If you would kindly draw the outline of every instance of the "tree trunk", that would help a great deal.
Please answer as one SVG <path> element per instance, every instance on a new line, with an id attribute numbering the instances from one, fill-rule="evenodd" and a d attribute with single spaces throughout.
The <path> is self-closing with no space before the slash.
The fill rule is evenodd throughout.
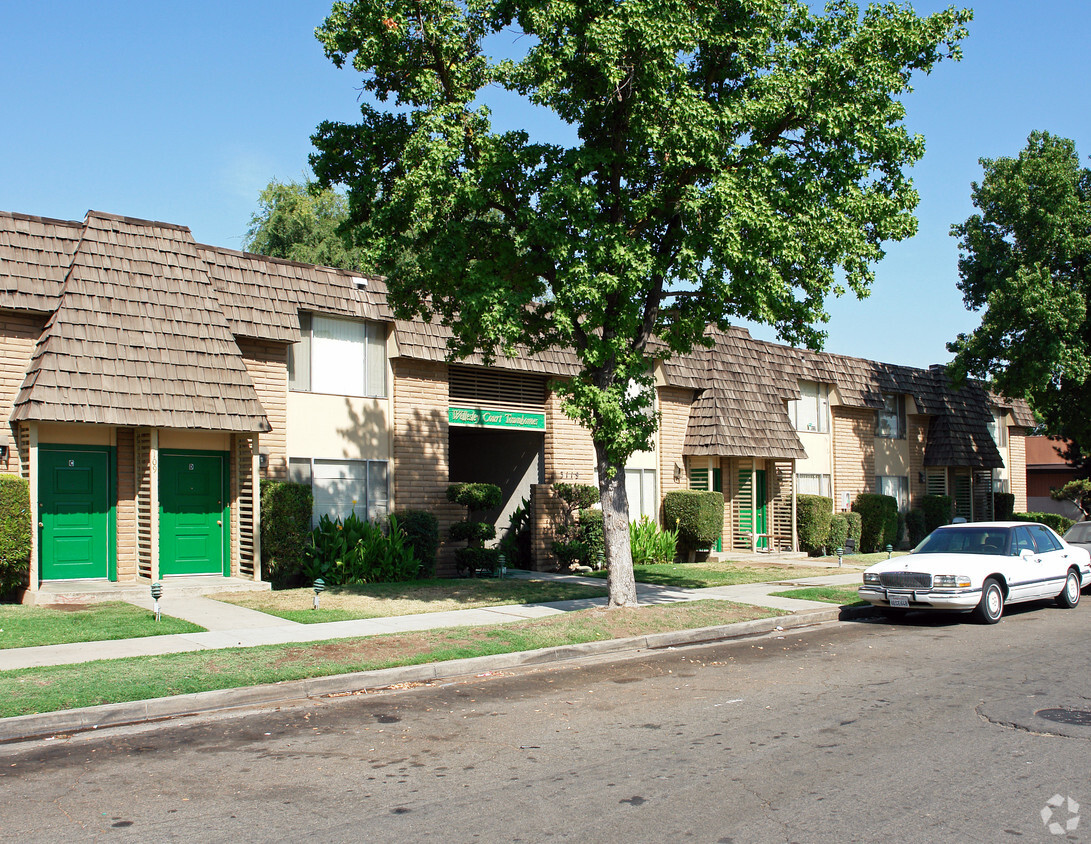
<path id="1" fill-rule="evenodd" d="M 604 449 L 596 442 L 598 462 L 598 481 L 602 509 L 605 546 L 605 556 L 608 572 L 609 608 L 634 606 L 638 604 L 632 561 L 624 467 L 608 464 Z"/>

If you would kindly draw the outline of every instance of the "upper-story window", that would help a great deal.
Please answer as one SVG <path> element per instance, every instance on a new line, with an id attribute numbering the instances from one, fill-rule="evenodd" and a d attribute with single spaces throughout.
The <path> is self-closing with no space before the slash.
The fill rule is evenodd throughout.
<path id="1" fill-rule="evenodd" d="M 383 397 L 387 395 L 386 378 L 386 327 L 379 323 L 333 318 L 306 313 L 300 313 L 301 341 L 289 348 L 289 385 L 291 390 L 342 395 Z"/>
<path id="2" fill-rule="evenodd" d="M 884 404 L 883 408 L 877 411 L 875 436 L 883 438 L 902 439 L 906 437 L 906 418 L 905 399 L 904 395 L 883 394 L 883 400 Z"/>
<path id="3" fill-rule="evenodd" d="M 827 385 L 808 381 L 799 381 L 799 387 L 801 399 L 789 401 L 789 415 L 796 430 L 825 433 L 829 431 L 829 393 Z"/>
<path id="4" fill-rule="evenodd" d="M 999 448 L 1006 447 L 1006 427 L 1003 423 L 1002 411 L 993 409 L 991 415 L 988 427 L 994 441 Z"/>

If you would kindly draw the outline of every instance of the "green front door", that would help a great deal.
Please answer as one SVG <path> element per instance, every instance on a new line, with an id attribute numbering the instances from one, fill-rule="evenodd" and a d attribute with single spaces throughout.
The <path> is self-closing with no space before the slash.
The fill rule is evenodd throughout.
<path id="1" fill-rule="evenodd" d="M 39 452 L 40 578 L 44 580 L 107 578 L 110 572 L 110 463 L 108 450 L 62 450 L 43 447 Z"/>
<path id="2" fill-rule="evenodd" d="M 720 468 L 712 468 L 711 486 L 712 490 L 721 493 L 723 492 L 722 471 Z M 716 538 L 715 547 L 716 552 L 722 552 L 723 548 L 723 544 L 722 535 Z"/>
<path id="3" fill-rule="evenodd" d="M 224 456 L 213 453 L 168 453 L 160 452 L 160 575 L 202 574 L 225 574 L 225 552 L 226 526 Z"/>
<path id="4" fill-rule="evenodd" d="M 758 469 L 755 473 L 755 498 L 757 507 L 755 513 L 755 533 L 759 535 L 757 541 L 757 547 L 761 549 L 769 549 L 769 542 L 767 536 L 762 535 L 768 533 L 766 494 L 766 472 Z"/>

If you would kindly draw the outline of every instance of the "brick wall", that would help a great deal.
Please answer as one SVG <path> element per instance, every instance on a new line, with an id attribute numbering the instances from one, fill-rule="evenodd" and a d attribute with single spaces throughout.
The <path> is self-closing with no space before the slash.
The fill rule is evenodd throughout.
<path id="1" fill-rule="evenodd" d="M 268 454 L 267 464 L 263 472 L 263 477 L 281 479 L 287 479 L 286 424 L 286 411 L 288 387 L 288 374 L 287 370 L 288 344 L 263 342 L 239 337 L 237 342 L 249 374 L 272 428 L 270 432 L 261 434 L 259 446 L 261 451 Z"/>
<path id="2" fill-rule="evenodd" d="M 554 495 L 552 484 L 536 484 L 531 487 L 531 545 L 532 567 L 535 571 L 555 570 L 558 562 L 552 551 L 552 543 L 556 538 L 555 526 L 563 519 L 564 505 L 560 498 Z"/>
<path id="3" fill-rule="evenodd" d="M 1027 512 L 1026 434 L 1026 429 L 1017 427 L 1010 427 L 1008 441 L 1008 471 L 1010 482 L 1010 490 L 1014 497 L 1014 512 Z"/>
<path id="4" fill-rule="evenodd" d="M 449 405 L 449 390 L 446 364 L 396 358 L 391 361 L 393 370 L 394 456 L 394 507 L 399 510 L 418 509 L 432 512 L 439 522 L 441 546 L 437 559 L 437 575 L 453 575 L 455 571 L 454 550 L 445 537 L 452 522 L 465 518 L 465 508 L 450 504 L 446 499 L 446 491 L 449 481 L 449 430 L 447 412 Z"/>
<path id="5" fill-rule="evenodd" d="M 117 571 L 118 580 L 123 582 L 137 579 L 137 537 L 136 500 L 135 436 L 133 428 L 117 428 L 116 434 L 117 474 L 116 547 Z"/>
<path id="6" fill-rule="evenodd" d="M 8 423 L 16 396 L 21 386 L 34 351 L 35 345 L 44 327 L 46 317 L 8 312 L 0 312 L 0 425 L 4 426 L 0 434 L 0 442 L 6 442 L 8 449 L 7 459 L 0 461 L 0 472 L 8 472 L 16 474 L 20 472 L 17 444 L 17 433 Z"/>
<path id="7" fill-rule="evenodd" d="M 694 392 L 688 389 L 660 387 L 658 393 L 661 417 L 659 439 L 659 475 L 661 500 L 668 492 L 688 489 L 688 479 L 686 463 L 683 457 L 683 449 Z M 675 473 L 677 467 L 679 471 L 677 477 Z"/>
<path id="8" fill-rule="evenodd" d="M 561 397 L 556 391 L 550 390 L 546 402 L 546 430 L 544 440 L 544 478 L 547 483 L 562 482 L 597 486 L 595 451 L 589 432 L 578 423 L 566 416 L 561 408 Z"/>
<path id="9" fill-rule="evenodd" d="M 929 417 L 920 415 L 909 415 L 908 420 L 908 437 L 910 464 L 909 480 L 910 502 L 910 508 L 916 508 L 921 506 L 921 500 L 927 492 L 926 484 L 919 481 L 924 468 L 923 462 L 930 421 Z"/>
<path id="10" fill-rule="evenodd" d="M 875 450 L 874 445 L 875 411 L 870 409 L 836 407 L 832 409 L 833 425 L 833 444 L 835 511 L 840 511 L 842 494 L 847 491 L 853 501 L 858 493 L 874 491 L 875 475 Z"/>

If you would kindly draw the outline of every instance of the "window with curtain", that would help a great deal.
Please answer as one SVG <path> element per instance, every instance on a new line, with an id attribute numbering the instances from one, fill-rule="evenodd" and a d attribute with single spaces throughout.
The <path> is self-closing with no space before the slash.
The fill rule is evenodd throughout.
<path id="1" fill-rule="evenodd" d="M 896 499 L 898 503 L 898 510 L 903 513 L 909 509 L 909 487 L 908 476 L 877 476 L 876 488 L 880 494 L 890 496 Z"/>
<path id="2" fill-rule="evenodd" d="M 634 469 L 626 468 L 625 473 L 626 490 L 628 501 L 629 521 L 638 521 L 642 516 L 646 516 L 653 521 L 657 521 L 658 507 L 658 499 L 656 493 L 656 473 L 654 469 Z"/>
<path id="3" fill-rule="evenodd" d="M 831 488 L 830 475 L 826 474 L 797 474 L 796 479 L 796 493 L 800 494 L 815 495 L 829 497 Z"/>
<path id="4" fill-rule="evenodd" d="M 289 462 L 290 480 L 311 485 L 314 501 L 312 521 L 316 525 L 323 515 L 328 515 L 331 519 L 344 518 L 355 512 L 358 517 L 373 521 L 386 517 L 389 513 L 390 502 L 389 485 L 389 463 L 385 461 L 353 460 L 331 460 L 304 458 L 292 458 Z"/>
<path id="5" fill-rule="evenodd" d="M 828 385 L 807 381 L 800 381 L 798 385 L 801 395 L 800 399 L 789 401 L 789 414 L 795 430 L 824 433 L 829 431 L 829 408 Z"/>
<path id="6" fill-rule="evenodd" d="M 876 412 L 876 436 L 882 438 L 902 439 L 906 437 L 906 420 L 905 399 L 904 395 L 883 394 L 884 407 Z"/>
<path id="7" fill-rule="evenodd" d="M 383 324 L 354 320 L 340 319 L 305 313 L 300 315 L 301 341 L 289 348 L 289 384 L 291 390 L 343 395 L 384 397 L 387 393 L 386 382 L 386 328 Z"/>

